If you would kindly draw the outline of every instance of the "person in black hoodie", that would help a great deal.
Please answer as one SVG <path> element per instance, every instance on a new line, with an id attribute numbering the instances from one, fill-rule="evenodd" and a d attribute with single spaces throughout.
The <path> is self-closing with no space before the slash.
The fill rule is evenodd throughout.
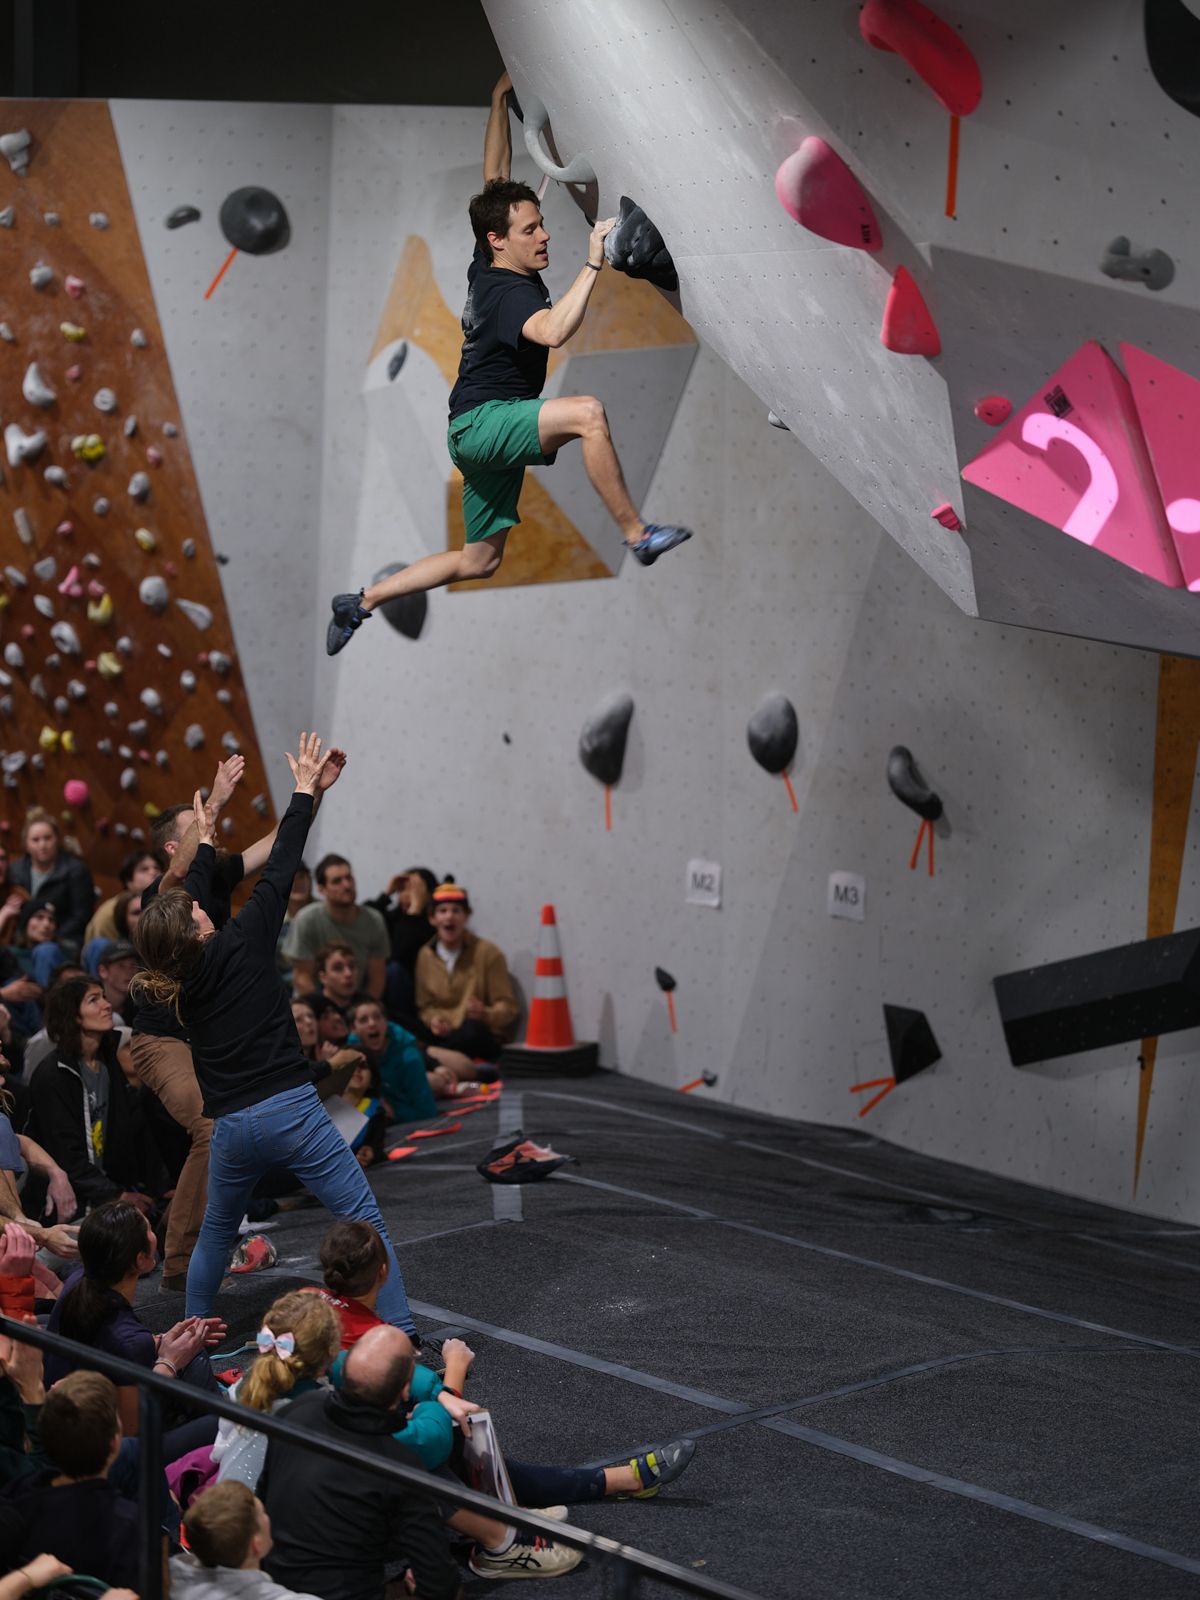
<path id="1" fill-rule="evenodd" d="M 94 910 L 94 888 L 91 874 L 85 862 L 65 848 L 58 823 L 49 812 L 36 807 L 27 814 L 23 839 L 25 854 L 8 866 L 8 885 L 26 890 L 35 900 L 52 902 L 57 916 L 57 942 L 72 956 L 77 956 L 86 926 Z"/>
<path id="2" fill-rule="evenodd" d="M 327 766 L 343 767 L 345 755 L 331 748 L 322 755 L 320 738 L 304 733 L 296 756 L 287 755 L 297 785 L 267 862 L 247 905 L 217 932 L 204 910 L 215 861 L 212 818 L 198 791 L 193 802 L 199 843 L 183 889 L 156 896 L 140 917 L 135 940 L 146 969 L 133 982 L 138 1003 L 173 1005 L 187 1030 L 206 1115 L 213 1120 L 207 1210 L 187 1274 L 187 1314 L 207 1316 L 236 1242 L 238 1226 L 255 1185 L 270 1167 L 291 1171 L 339 1218 L 363 1218 L 381 1231 L 392 1268 L 386 1301 L 381 1297 L 378 1314 L 417 1338 L 400 1271 L 377 1204 L 360 1165 L 330 1119 L 313 1086 L 312 1067 L 301 1048 L 286 989 L 277 973 L 275 951 L 291 885 L 307 841 L 317 789 L 328 787 Z"/>

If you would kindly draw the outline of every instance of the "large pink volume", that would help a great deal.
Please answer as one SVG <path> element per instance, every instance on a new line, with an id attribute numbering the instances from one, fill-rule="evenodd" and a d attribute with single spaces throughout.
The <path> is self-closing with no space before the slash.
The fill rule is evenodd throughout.
<path id="1" fill-rule="evenodd" d="M 976 109 L 982 94 L 981 72 L 975 58 L 954 29 L 918 0 L 866 0 L 859 14 L 860 34 L 870 46 L 899 54 L 932 91 L 938 102 L 953 115 L 968 116 Z"/>
<path id="2" fill-rule="evenodd" d="M 1185 583 L 1190 591 L 1200 590 L 1200 380 L 1140 349 L 1122 342 L 1120 349 Z"/>
<path id="3" fill-rule="evenodd" d="M 963 478 L 1143 574 L 1171 587 L 1183 587 L 1183 578 L 1158 491 L 1129 383 L 1098 342 L 1088 341 L 1048 380 L 962 472 Z"/>
<path id="4" fill-rule="evenodd" d="M 774 186 L 780 203 L 792 218 L 813 232 L 836 243 L 871 252 L 880 250 L 883 238 L 866 192 L 840 156 L 821 137 L 810 136 L 778 167 Z"/>

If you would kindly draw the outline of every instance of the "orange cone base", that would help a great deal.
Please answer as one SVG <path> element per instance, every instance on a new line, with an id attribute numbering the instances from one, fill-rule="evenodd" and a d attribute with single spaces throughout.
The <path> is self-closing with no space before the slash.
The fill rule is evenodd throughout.
<path id="1" fill-rule="evenodd" d="M 512 1044 L 503 1047 L 498 1064 L 504 1075 L 516 1077 L 587 1076 L 599 1070 L 598 1042 L 579 1042 L 564 1048 L 541 1048 Z"/>

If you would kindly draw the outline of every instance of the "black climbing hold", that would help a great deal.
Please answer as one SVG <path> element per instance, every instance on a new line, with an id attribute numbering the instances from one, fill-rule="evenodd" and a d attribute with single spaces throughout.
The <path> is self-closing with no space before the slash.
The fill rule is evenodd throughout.
<path id="1" fill-rule="evenodd" d="M 670 254 L 666 247 L 661 234 L 639 206 L 626 196 L 621 196 L 619 218 L 605 240 L 604 247 L 605 257 L 612 266 L 632 278 L 644 279 L 666 290 L 678 289 L 678 277 Z"/>
<path id="2" fill-rule="evenodd" d="M 165 219 L 165 226 L 169 229 L 176 229 L 187 224 L 201 220 L 201 211 L 193 205 L 184 204 L 174 209 Z"/>
<path id="3" fill-rule="evenodd" d="M 1126 236 L 1118 236 L 1108 246 L 1100 262 L 1100 270 L 1110 278 L 1143 283 L 1149 290 L 1158 291 L 1169 285 L 1175 274 L 1174 262 L 1166 252 L 1157 248 L 1133 251 L 1130 241 Z"/>
<path id="4" fill-rule="evenodd" d="M 914 1009 L 884 1004 L 883 1010 L 894 1077 L 898 1085 L 915 1076 L 941 1059 L 941 1053 L 929 1023 L 923 1012 Z"/>
<path id="5" fill-rule="evenodd" d="M 1145 0 L 1144 27 L 1148 60 L 1152 73 L 1160 88 L 1180 107 L 1193 115 L 1200 116 L 1200 19 L 1180 0 Z"/>
<path id="6" fill-rule="evenodd" d="M 1200 929 L 1190 929 L 995 977 L 993 984 L 1012 1065 L 1018 1066 L 1200 1026 Z"/>
<path id="7" fill-rule="evenodd" d="M 896 746 L 889 754 L 887 765 L 887 781 L 893 793 L 907 806 L 926 821 L 935 822 L 941 817 L 944 809 L 940 797 L 927 786 L 920 774 L 911 752 L 905 746 Z"/>
<path id="8" fill-rule="evenodd" d="M 588 718 L 580 735 L 579 752 L 581 761 L 587 771 L 599 781 L 610 786 L 620 782 L 630 722 L 634 711 L 634 703 L 631 696 L 622 691 L 612 695 L 598 706 Z"/>
<path id="9" fill-rule="evenodd" d="M 215 561 L 222 566 L 229 564 L 230 559 L 227 555 L 217 552 L 214 556 Z"/>
<path id="10" fill-rule="evenodd" d="M 674 990 L 677 986 L 677 981 L 673 975 L 660 967 L 655 967 L 654 972 L 656 982 L 662 991 L 668 993 Z"/>
<path id="11" fill-rule="evenodd" d="M 502 735 L 503 742 L 507 745 L 511 745 L 512 741 L 510 736 L 507 732 L 503 732 Z"/>
<path id="12" fill-rule="evenodd" d="M 386 601 L 378 608 L 381 614 L 397 632 L 413 640 L 419 639 L 427 614 L 427 596 L 425 592 L 417 592 Z M 372 581 L 378 583 L 387 577 L 405 569 L 407 563 L 392 563 L 375 573 Z"/>
<path id="13" fill-rule="evenodd" d="M 799 733 L 797 716 L 791 701 L 780 692 L 773 692 L 764 696 L 747 724 L 747 740 L 754 759 L 769 773 L 779 774 L 789 766 L 796 753 Z"/>
<path id="14" fill-rule="evenodd" d="M 399 374 L 405 362 L 408 351 L 407 341 L 401 341 L 389 359 L 386 370 L 389 381 L 394 381 Z"/>
<path id="15" fill-rule="evenodd" d="M 290 240 L 290 223 L 282 201 L 268 189 L 251 186 L 234 191 L 227 196 L 221 207 L 219 219 L 222 232 L 230 244 L 240 251 L 252 255 L 264 255 L 283 249 Z"/>

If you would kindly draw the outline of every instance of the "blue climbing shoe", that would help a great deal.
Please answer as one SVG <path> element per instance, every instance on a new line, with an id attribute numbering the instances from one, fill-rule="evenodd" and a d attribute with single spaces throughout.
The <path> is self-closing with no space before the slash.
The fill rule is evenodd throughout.
<path id="1" fill-rule="evenodd" d="M 641 540 L 629 547 L 636 559 L 644 566 L 651 566 L 659 556 L 673 549 L 692 537 L 692 530 L 680 526 L 647 524 Z"/>
<path id="2" fill-rule="evenodd" d="M 371 617 L 372 613 L 361 605 L 363 590 L 356 593 L 337 594 L 332 601 L 332 619 L 328 625 L 326 641 L 327 654 L 333 656 L 340 652 L 363 622 Z"/>
<path id="3" fill-rule="evenodd" d="M 656 1496 L 661 1487 L 679 1477 L 690 1463 L 695 1452 L 695 1442 L 687 1437 L 663 1446 L 656 1447 L 630 1459 L 628 1464 L 641 1488 L 617 1494 L 617 1499 L 644 1499 Z"/>

